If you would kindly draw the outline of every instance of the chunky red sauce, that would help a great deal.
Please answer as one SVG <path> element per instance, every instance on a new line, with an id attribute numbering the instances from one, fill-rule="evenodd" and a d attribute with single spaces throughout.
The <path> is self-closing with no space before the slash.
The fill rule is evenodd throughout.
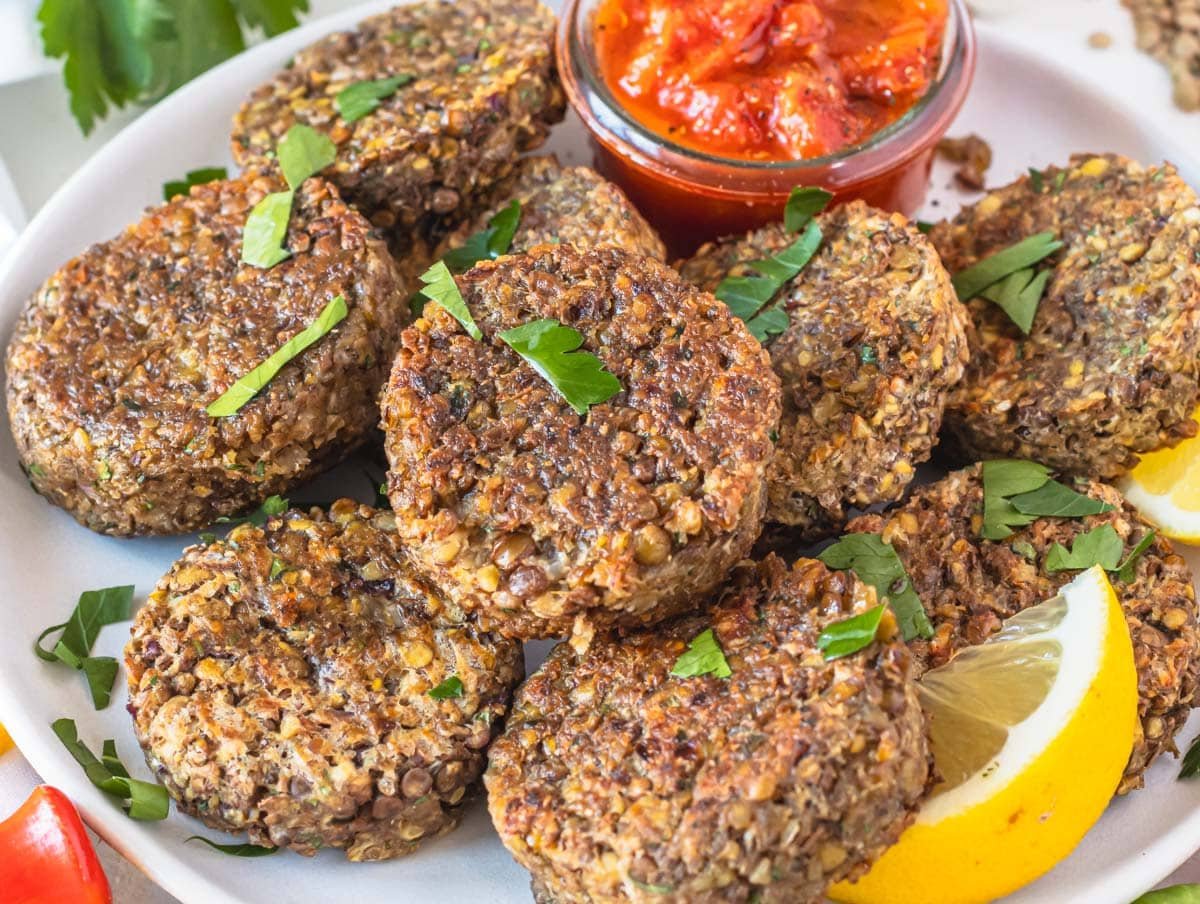
<path id="1" fill-rule="evenodd" d="M 818 157 L 858 143 L 902 116 L 924 94 L 935 74 L 948 13 L 946 0 L 602 0 L 593 22 L 601 75 L 620 103 L 642 124 L 677 143 L 713 155 L 755 160 L 794 160 Z"/>

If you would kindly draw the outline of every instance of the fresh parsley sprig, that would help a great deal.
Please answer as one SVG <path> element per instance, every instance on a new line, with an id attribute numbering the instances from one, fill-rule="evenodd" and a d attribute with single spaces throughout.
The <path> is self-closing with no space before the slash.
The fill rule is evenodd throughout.
<path id="1" fill-rule="evenodd" d="M 496 259 L 509 251 L 520 222 L 522 210 L 519 200 L 512 200 L 510 204 L 490 218 L 486 228 L 472 235 L 461 247 L 453 249 L 444 255 L 442 260 L 453 273 L 465 272 L 480 261 Z"/>
<path id="2" fill-rule="evenodd" d="M 880 604 L 849 618 L 835 622 L 827 626 L 818 637 L 817 646 L 827 662 L 859 651 L 870 645 L 875 639 L 886 608 L 885 604 Z"/>
<path id="3" fill-rule="evenodd" d="M 464 695 L 464 685 L 460 678 L 456 675 L 451 675 L 445 679 L 427 693 L 428 696 L 437 700 L 442 700 L 460 698 Z"/>
<path id="4" fill-rule="evenodd" d="M 76 761 L 83 767 L 85 774 L 91 783 L 106 794 L 121 801 L 128 816 L 136 820 L 153 821 L 165 819 L 169 808 L 169 799 L 165 786 L 132 778 L 117 756 L 115 742 L 107 739 L 103 744 L 102 758 L 98 759 L 86 745 L 79 740 L 77 726 L 71 718 L 61 718 L 51 724 L 52 730 Z"/>
<path id="5" fill-rule="evenodd" d="M 1018 460 L 993 460 L 982 463 L 983 509 L 982 538 L 1002 541 L 1013 534 L 1013 528 L 1027 525 L 1040 517 L 1081 517 L 1110 511 L 1112 506 L 1079 493 L 1050 477 L 1049 469 L 1037 463 Z"/>
<path id="6" fill-rule="evenodd" d="M 44 661 L 61 663 L 84 673 L 95 710 L 104 709 L 109 703 L 118 668 L 117 660 L 112 657 L 93 657 L 90 651 L 104 626 L 130 619 L 134 585 L 124 585 L 83 592 L 67 622 L 51 626 L 41 633 L 34 643 L 34 653 Z M 52 649 L 48 650 L 40 644 L 44 638 L 61 628 L 62 634 Z"/>
<path id="7" fill-rule="evenodd" d="M 1083 570 L 1098 564 L 1126 584 L 1136 578 L 1136 564 L 1138 559 L 1155 540 L 1155 532 L 1150 529 L 1122 562 L 1124 542 L 1111 524 L 1105 524 L 1074 537 L 1070 550 L 1059 543 L 1054 543 L 1046 554 L 1045 569 L 1049 574 L 1069 570 Z"/>
<path id="8" fill-rule="evenodd" d="M 483 334 L 474 319 L 445 261 L 439 261 L 422 274 L 420 279 L 424 286 L 420 293 L 425 298 L 438 303 L 458 321 L 472 339 L 480 340 Z"/>
<path id="9" fill-rule="evenodd" d="M 227 417 L 235 414 L 258 394 L 279 372 L 289 362 L 325 336 L 348 315 L 348 309 L 343 296 L 338 295 L 325 306 L 314 321 L 286 342 L 266 359 L 246 374 L 239 378 L 220 396 L 206 407 L 206 413 L 212 417 Z"/>
<path id="10" fill-rule="evenodd" d="M 227 178 L 228 174 L 225 167 L 205 167 L 189 171 L 182 180 L 169 181 L 163 184 L 163 200 L 168 202 L 178 195 L 188 195 L 192 187 Z"/>
<path id="11" fill-rule="evenodd" d="M 678 657 L 670 672 L 671 676 L 683 678 L 698 677 L 710 674 L 721 679 L 730 677 L 732 672 L 712 628 L 709 628 L 699 634 L 689 642 L 687 650 Z"/>
<path id="12" fill-rule="evenodd" d="M 1032 267 L 1064 247 L 1064 243 L 1058 240 L 1053 232 L 1046 231 L 1029 237 L 989 256 L 955 275 L 952 282 L 959 299 L 965 302 L 974 297 L 983 297 L 1000 306 L 1026 336 L 1031 328 L 1049 277 L 1049 271 L 1035 272 Z"/>
<path id="13" fill-rule="evenodd" d="M 561 395 L 578 415 L 586 415 L 591 406 L 606 401 L 621 391 L 622 387 L 617 377 L 605 369 L 602 361 L 592 353 L 578 350 L 583 342 L 583 337 L 578 331 L 551 318 L 532 321 L 500 333 L 499 337 L 519 355 Z"/>
<path id="14" fill-rule="evenodd" d="M 821 552 L 817 557 L 828 567 L 837 570 L 851 570 L 865 583 L 874 588 L 879 599 L 887 601 L 896 617 L 903 637 L 906 642 L 918 637 L 929 638 L 933 636 L 933 628 L 903 564 L 894 548 L 877 534 L 853 533 L 844 536 Z"/>
<path id="15" fill-rule="evenodd" d="M 399 89 L 416 80 L 413 74 L 401 74 L 396 76 L 377 80 L 356 82 L 339 91 L 335 98 L 335 105 L 345 123 L 352 123 L 368 115 L 380 106 L 381 102 L 395 93 Z"/>

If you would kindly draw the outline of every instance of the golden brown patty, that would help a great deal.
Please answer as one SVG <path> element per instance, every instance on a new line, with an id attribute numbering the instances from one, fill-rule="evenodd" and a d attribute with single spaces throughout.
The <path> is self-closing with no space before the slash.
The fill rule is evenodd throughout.
<path id="1" fill-rule="evenodd" d="M 1137 454 L 1172 444 L 1196 432 L 1190 417 L 1200 395 L 1200 208 L 1196 196 L 1169 164 L 1146 168 L 1118 155 L 1075 155 L 1067 168 L 1048 167 L 1035 182 L 1029 175 L 984 197 L 952 220 L 935 225 L 929 236 L 953 274 L 989 255 L 1041 231 L 1053 231 L 1067 246 L 1048 260 L 1054 269 L 1027 338 L 997 305 L 982 299 L 969 300 L 974 329 L 970 367 L 947 407 L 947 431 L 966 459 L 1007 456 L 1036 460 L 1068 473 L 1105 479 L 1118 477 L 1137 463 Z"/>
<path id="2" fill-rule="evenodd" d="M 981 643 L 998 630 L 1004 619 L 1054 596 L 1060 587 L 1077 577 L 1078 571 L 1046 572 L 1045 559 L 1054 542 L 1070 548 L 1077 535 L 1110 523 L 1125 543 L 1124 558 L 1151 528 L 1115 489 L 1098 482 L 1080 483 L 1077 490 L 1115 506 L 1112 511 L 1079 519 L 1041 518 L 1001 542 L 980 538 L 983 495 L 978 465 L 953 473 L 937 483 L 918 489 L 904 506 L 882 515 L 866 515 L 851 522 L 850 531 L 879 533 L 897 549 L 936 631 L 933 640 L 915 642 L 919 660 L 929 668 L 943 664 L 961 647 Z M 1109 573 L 1130 627 L 1139 679 L 1139 712 L 1141 729 L 1119 791 L 1123 793 L 1141 787 L 1145 770 L 1162 751 L 1174 751 L 1173 738 L 1189 716 L 1200 679 L 1200 630 L 1192 574 L 1169 540 L 1158 536 L 1137 561 L 1134 580 L 1127 583 Z"/>
<path id="3" fill-rule="evenodd" d="M 505 714 L 511 691 L 524 675 L 521 647 L 462 623 L 462 613 L 425 587 L 404 565 L 392 515 L 345 499 L 334 504 L 330 513 L 290 511 L 260 527 L 237 526 L 226 540 L 190 547 L 160 582 L 136 618 L 125 654 L 134 727 L 149 764 L 183 810 L 217 829 L 248 832 L 251 841 L 311 854 L 321 847 L 343 848 L 351 860 L 382 860 L 411 852 L 422 839 L 451 830 L 460 820 L 464 798 L 484 767 L 484 750 Z M 461 682 L 461 695 L 435 699 L 429 694 L 453 676 Z"/>
<path id="4" fill-rule="evenodd" d="M 691 607 L 748 551 L 759 531 L 765 498 L 765 474 L 779 412 L 779 388 L 764 351 L 725 306 L 687 284 L 665 265 L 611 247 L 588 251 L 548 245 L 481 265 L 458 278 L 458 285 L 484 336 L 475 342 L 439 304 L 428 304 L 423 318 L 406 330 L 381 404 L 390 470 L 387 489 L 414 562 L 446 594 L 477 615 L 485 627 L 523 638 L 558 635 L 599 625 L 648 623 Z M 584 351 L 598 355 L 624 391 L 578 416 L 556 390 L 497 336 L 501 331 L 541 318 L 554 318 L 580 332 Z"/>
<path id="5" fill-rule="evenodd" d="M 775 462 L 771 470 L 767 519 L 784 525 L 790 539 L 816 540 L 844 525 L 852 509 L 900 499 L 914 475 L 914 465 L 927 460 L 939 432 L 946 395 L 961 376 L 967 358 L 966 313 L 957 302 L 948 277 L 931 245 L 903 215 L 884 213 L 854 201 L 817 218 L 825 236 L 820 251 L 781 296 L 791 322 L 788 330 L 768 342 L 772 363 L 782 382 L 784 401 Z M 746 263 L 779 253 L 797 238 L 772 225 L 747 236 L 707 245 L 681 267 L 683 277 L 712 292 L 725 276 L 744 276 L 752 272 Z"/>
<path id="6" fill-rule="evenodd" d="M 288 489 L 334 463 L 362 441 L 377 419 L 376 399 L 407 317 L 409 287 L 369 223 L 321 179 L 307 179 L 297 196 L 286 241 L 293 256 L 269 270 L 241 263 L 242 231 L 251 207 L 282 184 L 273 177 L 252 176 L 199 186 L 188 196 L 153 209 L 113 240 L 97 244 L 59 269 L 26 304 L 7 351 L 7 407 L 21 460 L 37 490 L 93 530 L 116 534 L 178 533 L 196 529 Z M 287 364 L 261 392 L 232 417 L 210 418 L 204 408 L 313 321 L 337 295 L 343 295 L 349 314 L 333 331 Z"/>
<path id="7" fill-rule="evenodd" d="M 733 587 L 710 614 L 685 616 L 624 638 L 597 639 L 581 657 L 563 643 L 518 692 L 506 731 L 492 746 L 485 778 L 492 819 L 505 845 L 532 874 L 539 900 L 576 904 L 653 900 L 677 904 L 760 901 L 793 904 L 821 901 L 829 883 L 856 877 L 900 835 L 923 797 L 930 769 L 923 718 L 910 677 L 910 659 L 888 614 L 884 631 L 895 637 L 828 664 L 815 645 L 827 625 L 876 605 L 875 593 L 847 572 L 830 572 L 819 562 L 800 559 L 790 571 L 774 556 L 760 565 L 741 568 Z M 732 674 L 682 678 L 669 674 L 690 641 L 711 627 Z"/>
<path id="8" fill-rule="evenodd" d="M 393 229 L 397 247 L 406 248 L 415 230 L 433 237 L 465 220 L 496 182 L 509 175 L 519 153 L 542 144 L 552 123 L 561 120 L 566 102 L 554 67 L 555 16 L 536 0 L 430 0 L 424 3 L 406 4 L 362 21 L 353 31 L 331 34 L 298 53 L 289 66 L 253 92 L 236 115 L 231 139 L 234 158 L 242 168 L 264 167 L 281 137 L 298 121 L 329 135 L 339 147 L 337 161 L 323 173 L 377 225 Z M 353 84 L 402 76 L 415 76 L 365 117 L 346 123 L 334 103 L 339 92 Z"/>
<path id="9" fill-rule="evenodd" d="M 470 236 L 486 228 L 490 218 L 516 200 L 522 205 L 519 226 L 510 246 L 514 253 L 541 244 L 569 244 L 583 249 L 605 245 L 617 246 L 629 252 L 665 261 L 666 253 L 662 240 L 632 205 L 622 191 L 587 167 L 561 167 L 552 155 L 522 159 L 513 177 L 494 193 L 495 199 L 489 208 L 447 239 L 436 255 L 440 258 L 450 249 L 463 245 Z"/>

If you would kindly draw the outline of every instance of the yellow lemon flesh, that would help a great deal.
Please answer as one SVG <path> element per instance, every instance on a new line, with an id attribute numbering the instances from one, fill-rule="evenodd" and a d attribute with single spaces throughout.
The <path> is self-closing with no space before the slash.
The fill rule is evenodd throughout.
<path id="1" fill-rule="evenodd" d="M 1119 487 L 1132 504 L 1165 535 L 1172 539 L 1195 544 L 1200 543 L 1200 435 L 1172 447 L 1144 455 L 1132 472 L 1123 479 Z M 1200 423 L 1200 408 L 1193 415 L 1193 419 Z"/>
<path id="2" fill-rule="evenodd" d="M 1137 715 L 1137 678 L 1129 632 L 1119 603 L 1103 570 L 1097 566 L 1076 578 L 1055 597 L 1014 616 L 986 643 L 960 651 L 949 663 L 922 676 L 918 692 L 929 721 L 932 753 L 943 781 L 918 813 L 916 821 L 859 881 L 835 885 L 828 894 L 836 901 L 870 904 L 962 904 L 993 901 L 1036 879 L 1068 855 L 1103 812 L 1117 787 L 1133 745 Z"/>

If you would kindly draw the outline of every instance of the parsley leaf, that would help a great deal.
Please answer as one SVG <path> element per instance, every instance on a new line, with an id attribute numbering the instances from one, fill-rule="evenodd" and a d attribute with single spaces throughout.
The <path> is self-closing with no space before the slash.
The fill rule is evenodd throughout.
<path id="1" fill-rule="evenodd" d="M 482 338 L 482 333 L 473 318 L 447 264 L 440 260 L 421 275 L 420 279 L 424 286 L 420 294 L 426 298 L 442 305 L 463 327 L 471 338 L 478 340 Z"/>
<path id="2" fill-rule="evenodd" d="M 243 231 L 242 261 L 252 266 L 269 269 L 291 256 L 289 251 L 283 247 L 295 192 L 288 190 L 267 195 L 255 205 L 248 216 Z"/>
<path id="3" fill-rule="evenodd" d="M 918 231 L 927 236 L 931 231 L 934 225 L 932 222 L 919 219 L 915 221 L 915 225 Z"/>
<path id="4" fill-rule="evenodd" d="M 1043 191 L 1044 185 L 1044 174 L 1036 168 L 1030 167 L 1028 170 L 1030 182 L 1033 192 L 1039 194 Z"/>
<path id="5" fill-rule="evenodd" d="M 1193 778 L 1200 774 L 1200 736 L 1197 736 L 1191 743 L 1187 751 L 1182 760 L 1181 766 L 1178 778 L 1183 779 Z"/>
<path id="6" fill-rule="evenodd" d="M 954 276 L 952 282 L 959 299 L 965 302 L 974 297 L 984 297 L 1000 305 L 1026 334 L 1031 325 L 1049 276 L 1034 276 L 1030 268 L 1065 246 L 1053 233 L 1048 231 L 1034 235 L 989 256 Z M 1019 271 L 1028 271 L 1025 275 L 1017 276 Z M 991 293 L 984 291 L 993 288 Z"/>
<path id="7" fill-rule="evenodd" d="M 1046 558 L 1045 567 L 1048 574 L 1068 570 L 1083 570 L 1098 564 L 1107 571 L 1113 571 L 1117 569 L 1124 546 L 1123 541 L 1111 524 L 1105 524 L 1074 537 L 1070 551 L 1060 543 L 1054 543 L 1050 548 Z"/>
<path id="8" fill-rule="evenodd" d="M 1111 505 L 1084 495 L 1055 480 L 1048 480 L 1045 484 L 1033 491 L 1012 497 L 1010 501 L 1015 509 L 1022 514 L 1043 517 L 1073 518 L 1102 513 L 1112 509 Z"/>
<path id="9" fill-rule="evenodd" d="M 192 835 L 185 839 L 185 843 L 192 841 L 199 841 L 212 849 L 225 854 L 238 857 L 249 858 L 263 857 L 277 852 L 279 848 L 245 843 L 220 844 L 198 835 Z"/>
<path id="10" fill-rule="evenodd" d="M 1153 543 L 1156 537 L 1156 532 L 1150 529 L 1138 543 L 1116 570 L 1118 580 L 1128 584 L 1136 579 L 1136 563 L 1141 556 Z"/>
<path id="11" fill-rule="evenodd" d="M 464 272 L 480 261 L 496 259 L 509 251 L 521 218 L 521 206 L 519 201 L 513 200 L 509 205 L 489 219 L 486 229 L 474 234 L 461 247 L 451 250 L 441 259 L 454 274 Z"/>
<path id="12" fill-rule="evenodd" d="M 297 12 L 307 12 L 309 8 L 308 0 L 231 0 L 240 16 L 249 26 L 261 28 L 269 37 L 298 26 Z"/>
<path id="13" fill-rule="evenodd" d="M 1014 272 L 999 282 L 982 290 L 980 296 L 998 305 L 1024 334 L 1028 336 L 1051 273 L 1048 269 L 1037 273 L 1031 268 L 1025 268 Z"/>
<path id="14" fill-rule="evenodd" d="M 270 495 L 255 509 L 244 516 L 231 518 L 227 516 L 221 516 L 217 518 L 217 522 L 238 524 L 247 523 L 260 527 L 264 526 L 270 517 L 282 514 L 289 508 L 290 503 L 287 498 L 277 495 Z"/>
<path id="15" fill-rule="evenodd" d="M 499 337 L 515 351 L 556 390 L 579 415 L 585 415 L 591 405 L 602 403 L 621 391 L 622 387 L 617 377 L 605 369 L 602 361 L 592 353 L 578 351 L 584 339 L 577 330 L 563 325 L 555 319 L 548 318 L 530 322 L 503 332 Z"/>
<path id="16" fill-rule="evenodd" d="M 225 167 L 207 167 L 189 171 L 182 180 L 165 182 L 163 186 L 163 199 L 168 202 L 178 195 L 188 195 L 192 187 L 227 178 L 228 174 Z"/>
<path id="17" fill-rule="evenodd" d="M 348 311 L 343 295 L 338 295 L 322 309 L 315 321 L 295 335 L 264 361 L 236 381 L 219 397 L 207 406 L 206 411 L 210 417 L 227 417 L 235 414 L 258 394 L 279 372 L 289 362 L 326 335 L 347 316 Z"/>
<path id="18" fill-rule="evenodd" d="M 730 677 L 732 673 L 721 647 L 714 634 L 713 629 L 709 628 L 699 634 L 689 642 L 687 650 L 679 656 L 669 674 L 681 678 L 698 677 L 710 674 L 722 679 Z"/>
<path id="19" fill-rule="evenodd" d="M 828 661 L 858 652 L 871 644 L 874 640 L 886 606 L 881 604 L 862 613 L 828 625 L 818 637 L 817 646 L 822 652 L 825 660 Z"/>
<path id="20" fill-rule="evenodd" d="M 100 710 L 109 704 L 118 668 L 116 660 L 111 657 L 92 657 L 91 650 L 103 626 L 127 620 L 131 617 L 131 608 L 134 589 L 132 584 L 83 592 L 68 622 L 48 627 L 34 642 L 34 653 L 46 662 L 59 662 L 84 673 L 95 709 Z M 51 651 L 41 646 L 42 639 L 62 628 L 62 634 Z"/>
<path id="21" fill-rule="evenodd" d="M 792 189 L 785 207 L 784 218 L 785 230 L 795 234 L 805 228 L 813 217 L 825 209 L 833 198 L 833 194 L 821 188 L 798 186 Z"/>
<path id="22" fill-rule="evenodd" d="M 166 788 L 157 784 L 131 778 L 116 756 L 115 744 L 110 740 L 104 742 L 104 760 L 97 759 L 88 747 L 79 740 L 77 728 L 74 721 L 68 718 L 61 718 L 51 724 L 52 730 L 78 763 L 82 766 L 89 781 L 103 792 L 124 802 L 124 810 L 133 819 L 152 821 L 166 819 L 169 807 L 169 799 Z"/>
<path id="23" fill-rule="evenodd" d="M 751 262 L 748 266 L 755 271 L 756 275 L 736 277 L 725 277 L 714 291 L 715 296 L 726 304 L 734 315 L 749 323 L 776 295 L 785 284 L 795 278 L 814 256 L 823 237 L 818 223 L 810 222 L 801 236 L 787 248 L 778 254 L 766 259 Z"/>
<path id="24" fill-rule="evenodd" d="M 913 588 L 911 580 L 894 548 L 877 534 L 856 533 L 846 535 L 816 556 L 827 566 L 836 570 L 851 570 L 865 583 L 874 588 L 880 600 L 887 600 L 897 618 L 905 642 L 918 637 L 931 638 L 934 632 L 920 599 Z"/>
<path id="25" fill-rule="evenodd" d="M 400 88 L 412 82 L 416 76 L 409 74 L 403 74 L 392 77 L 378 80 L 356 82 L 339 91 L 335 98 L 335 105 L 343 120 L 348 123 L 357 121 L 377 109 L 382 101 L 392 95 Z"/>
<path id="26" fill-rule="evenodd" d="M 464 687 L 460 678 L 456 675 L 451 675 L 429 691 L 427 695 L 432 698 L 438 700 L 442 700 L 462 697 L 464 692 Z"/>
<path id="27" fill-rule="evenodd" d="M 1011 536 L 1012 528 L 1030 524 L 1039 517 L 1080 517 L 1112 510 L 1111 506 L 1077 492 L 1050 477 L 1047 467 L 1036 463 L 1016 460 L 992 460 L 982 464 L 983 498 L 983 520 L 981 535 L 984 539 L 1001 540 Z"/>
<path id="28" fill-rule="evenodd" d="M 1136 899 L 1132 904 L 1200 904 L 1200 884 L 1181 884 L 1147 892 Z"/>
<path id="29" fill-rule="evenodd" d="M 337 148 L 334 142 L 327 136 L 304 124 L 293 124 L 277 146 L 277 157 L 285 179 L 292 190 L 297 192 L 304 181 L 332 164 L 336 158 Z"/>

